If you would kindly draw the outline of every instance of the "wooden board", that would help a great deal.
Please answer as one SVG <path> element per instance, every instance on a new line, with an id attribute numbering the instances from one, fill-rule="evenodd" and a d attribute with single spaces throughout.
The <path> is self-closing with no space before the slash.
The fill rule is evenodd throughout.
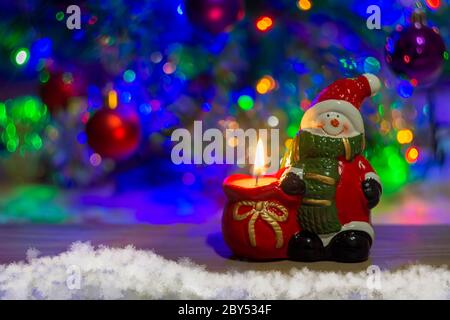
<path id="1" fill-rule="evenodd" d="M 26 249 L 35 248 L 41 251 L 42 255 L 55 255 L 64 251 L 75 241 L 89 241 L 94 245 L 106 245 L 114 247 L 122 247 L 131 244 L 140 249 L 153 250 L 157 253 L 169 259 L 176 260 L 185 256 L 212 271 L 247 270 L 277 270 L 287 272 L 294 267 L 298 268 L 307 267 L 314 270 L 345 271 L 364 271 L 371 264 L 377 265 L 382 269 L 397 269 L 409 264 L 428 264 L 437 266 L 450 264 L 450 226 L 379 226 L 375 227 L 377 235 L 376 241 L 372 249 L 371 259 L 367 262 L 355 264 L 346 264 L 330 262 L 308 263 L 302 263 L 287 261 L 261 262 L 250 262 L 233 259 L 229 250 L 223 241 L 217 221 L 204 224 L 142 225 L 8 225 L 0 226 L 0 263 L 5 264 L 26 259 Z"/>

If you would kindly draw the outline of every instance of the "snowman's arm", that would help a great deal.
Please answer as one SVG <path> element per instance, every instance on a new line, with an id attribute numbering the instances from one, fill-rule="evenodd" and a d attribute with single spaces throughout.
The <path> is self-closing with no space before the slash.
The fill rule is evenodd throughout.
<path id="1" fill-rule="evenodd" d="M 367 159 L 363 156 L 360 155 L 355 158 L 359 172 L 361 182 L 369 179 L 373 179 L 381 185 L 381 181 L 379 177 Z"/>
<path id="2" fill-rule="evenodd" d="M 367 160 L 363 156 L 359 156 L 355 158 L 355 159 L 359 172 L 362 190 L 367 201 L 367 205 L 369 210 L 375 207 L 379 203 L 381 196 L 382 192 L 382 188 L 379 176 L 376 173 L 373 168 Z"/>
<path id="3" fill-rule="evenodd" d="M 305 193 L 306 187 L 305 183 L 303 179 L 303 169 L 293 166 L 284 171 L 280 179 L 280 187 L 286 194 L 291 195 L 302 195 Z"/>

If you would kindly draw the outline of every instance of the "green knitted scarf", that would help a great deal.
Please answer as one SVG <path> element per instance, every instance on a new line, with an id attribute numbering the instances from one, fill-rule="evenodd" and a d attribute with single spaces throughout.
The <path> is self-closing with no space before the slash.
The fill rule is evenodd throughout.
<path id="1" fill-rule="evenodd" d="M 304 172 L 304 180 L 306 184 L 306 192 L 303 198 L 302 204 L 298 210 L 298 218 L 302 229 L 314 232 L 318 234 L 324 234 L 338 232 L 341 228 L 338 218 L 335 201 L 336 187 L 339 181 L 338 164 L 338 157 L 343 157 L 349 161 L 362 152 L 364 145 L 364 134 L 349 138 L 337 138 L 315 135 L 307 131 L 301 131 L 298 135 L 299 160 L 294 165 L 294 167 L 302 168 Z"/>

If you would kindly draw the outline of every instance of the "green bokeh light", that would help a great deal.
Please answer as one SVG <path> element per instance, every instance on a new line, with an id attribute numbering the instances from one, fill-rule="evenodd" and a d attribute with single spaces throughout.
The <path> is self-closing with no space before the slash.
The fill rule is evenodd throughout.
<path id="1" fill-rule="evenodd" d="M 6 147 L 9 152 L 12 153 L 16 151 L 18 144 L 16 140 L 14 139 L 9 139 L 7 142 Z"/>
<path id="2" fill-rule="evenodd" d="M 56 13 L 56 20 L 58 21 L 62 21 L 64 18 L 64 12 L 60 11 Z"/>
<path id="3" fill-rule="evenodd" d="M 136 78 L 136 75 L 134 71 L 130 69 L 129 69 L 125 71 L 123 75 L 123 78 L 125 82 L 129 83 L 133 82 Z"/>
<path id="4" fill-rule="evenodd" d="M 42 148 L 43 144 L 42 140 L 39 135 L 36 134 L 35 133 L 31 139 L 31 144 L 33 145 L 34 149 L 38 150 Z"/>
<path id="5" fill-rule="evenodd" d="M 251 97 L 247 95 L 243 95 L 238 98 L 238 104 L 240 108 L 244 110 L 248 110 L 252 109 L 254 105 L 254 101 L 253 101 L 252 97 Z"/>
<path id="6" fill-rule="evenodd" d="M 5 104 L 0 102 L 0 125 L 4 125 L 6 122 L 7 121 L 6 108 Z"/>
<path id="7" fill-rule="evenodd" d="M 364 60 L 364 71 L 368 73 L 377 73 L 380 71 L 381 67 L 380 62 L 374 57 L 369 57 Z"/>
<path id="8" fill-rule="evenodd" d="M 18 49 L 15 54 L 14 60 L 17 65 L 21 66 L 27 63 L 29 59 L 30 56 L 29 51 L 27 48 L 20 48 L 22 49 Z"/>
<path id="9" fill-rule="evenodd" d="M 23 186 L 16 188 L 10 194 L 6 194 L 0 201 L 0 208 L 2 212 L 0 216 L 0 223 L 11 222 L 22 222 L 27 221 L 37 223 L 63 223 L 69 219 L 70 213 L 67 208 L 68 207 L 61 204 L 61 196 L 58 189 L 56 187 L 44 186 L 33 186 Z"/>
<path id="10" fill-rule="evenodd" d="M 408 182 L 409 170 L 409 166 L 398 147 L 393 145 L 383 148 L 379 148 L 373 152 L 369 160 L 380 177 L 383 187 L 383 192 L 387 194 L 391 194 L 398 191 Z"/>
<path id="11" fill-rule="evenodd" d="M 33 152 L 42 149 L 43 145 L 42 135 L 50 120 L 46 106 L 37 98 L 29 96 L 25 96 L 7 100 L 7 101 L 0 103 L 0 142 L 4 145 L 7 152 L 12 153 L 17 153 L 21 156 L 25 156 L 27 152 Z"/>
<path id="12" fill-rule="evenodd" d="M 288 125 L 287 131 L 287 135 L 291 138 L 295 137 L 296 133 L 297 135 L 298 129 L 298 125 L 293 124 L 289 126 Z"/>
<path id="13" fill-rule="evenodd" d="M 9 123 L 6 127 L 6 133 L 9 138 L 11 138 L 15 136 L 16 134 L 16 128 L 14 124 L 15 123 Z"/>
<path id="14" fill-rule="evenodd" d="M 400 107 L 400 103 L 396 101 L 394 101 L 391 105 L 391 109 L 399 109 Z"/>
<path id="15" fill-rule="evenodd" d="M 39 81 L 42 83 L 47 83 L 49 80 L 50 76 L 49 72 L 45 71 L 44 71 L 39 74 Z"/>
<path id="16" fill-rule="evenodd" d="M 33 121 L 38 121 L 40 117 L 40 114 L 36 100 L 32 99 L 30 99 L 25 102 L 23 110 L 23 114 L 24 118 L 27 118 Z"/>
<path id="17" fill-rule="evenodd" d="M 177 65 L 177 74 L 180 75 L 180 74 L 184 75 L 186 79 L 192 79 L 198 76 L 207 70 L 210 66 L 211 61 L 207 51 L 201 48 L 191 48 L 183 46 L 177 45 L 172 45 L 170 49 L 169 60 Z M 228 81 L 230 79 L 223 79 L 224 81 Z"/>
<path id="18" fill-rule="evenodd" d="M 378 107 L 378 112 L 381 117 L 385 116 L 384 115 L 384 106 L 383 104 L 379 104 Z"/>

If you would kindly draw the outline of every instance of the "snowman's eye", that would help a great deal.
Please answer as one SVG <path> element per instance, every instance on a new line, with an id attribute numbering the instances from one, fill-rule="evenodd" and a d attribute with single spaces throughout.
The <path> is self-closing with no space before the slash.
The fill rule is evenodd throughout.
<path id="1" fill-rule="evenodd" d="M 339 118 L 339 115 L 335 116 L 338 118 Z"/>
<path id="2" fill-rule="evenodd" d="M 328 115 L 327 113 L 327 117 L 330 117 L 329 113 Z"/>

